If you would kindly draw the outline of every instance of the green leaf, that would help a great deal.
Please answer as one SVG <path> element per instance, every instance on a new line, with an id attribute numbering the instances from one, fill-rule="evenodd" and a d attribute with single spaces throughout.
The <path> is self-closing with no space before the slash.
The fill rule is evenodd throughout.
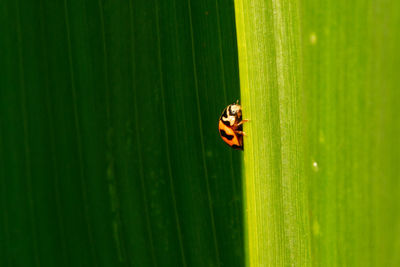
<path id="1" fill-rule="evenodd" d="M 300 84 L 301 80 L 300 67 L 299 21 L 296 2 L 282 3 L 278 1 L 256 1 L 252 3 L 245 1 L 236 1 L 236 19 L 238 35 L 239 60 L 241 84 L 241 93 L 244 112 L 244 118 L 252 120 L 243 127 L 248 136 L 245 140 L 244 167 L 246 224 L 247 266 L 278 266 L 289 265 L 304 266 L 310 263 L 310 241 L 308 225 L 307 192 L 307 180 L 303 167 L 303 147 L 300 98 Z"/>
<path id="2" fill-rule="evenodd" d="M 400 264 L 399 218 L 400 201 L 398 192 L 400 137 L 399 105 L 400 93 L 398 89 L 400 60 L 399 46 L 400 6 L 396 1 L 273 1 L 259 0 L 253 1 L 235 0 L 242 102 L 244 118 L 252 120 L 243 127 L 246 134 L 244 160 L 245 226 L 246 260 L 248 266 L 395 266 Z"/>
<path id="3" fill-rule="evenodd" d="M 301 15 L 304 19 L 303 28 L 304 84 L 307 137 L 307 168 L 310 179 L 310 218 L 313 262 L 317 265 L 360 266 L 396 266 L 400 264 L 400 219 L 398 211 L 400 207 L 399 183 L 400 119 L 399 107 L 400 93 L 398 87 L 400 76 L 395 74 L 400 68 L 400 38 L 398 31 L 400 24 L 400 5 L 398 1 L 360 1 L 332 1 L 321 3 L 317 1 L 308 1 L 302 6 Z"/>
<path id="4" fill-rule="evenodd" d="M 53 1 L 18 1 L 3 1 L 0 5 L 1 45 L 0 82 L 0 195 L 0 266 L 243 266 L 243 259 L 240 151 L 234 151 L 221 141 L 218 132 L 218 118 L 224 108 L 239 98 L 239 89 L 233 1 L 87 1 L 75 0 Z"/>

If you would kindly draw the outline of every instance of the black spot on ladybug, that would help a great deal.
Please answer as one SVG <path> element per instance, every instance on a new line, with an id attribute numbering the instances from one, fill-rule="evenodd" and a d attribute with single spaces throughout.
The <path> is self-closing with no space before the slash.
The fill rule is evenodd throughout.
<path id="1" fill-rule="evenodd" d="M 230 122 L 229 121 L 221 120 L 223 124 L 229 127 L 230 127 Z"/>
<path id="2" fill-rule="evenodd" d="M 221 129 L 220 132 L 221 136 L 224 137 L 229 140 L 231 140 L 235 137 L 232 135 L 228 135 L 225 131 Z"/>
<path id="3" fill-rule="evenodd" d="M 225 108 L 223 112 L 222 117 L 227 118 L 228 117 L 227 112 L 227 108 Z"/>
<path id="4" fill-rule="evenodd" d="M 233 146 L 232 144 L 232 148 L 240 150 L 243 150 L 243 146 L 239 146 L 234 144 Z"/>
<path id="5" fill-rule="evenodd" d="M 228 118 L 227 111 L 228 108 L 225 108 L 221 116 L 220 121 L 225 125 L 229 127 L 231 126 L 229 121 L 227 120 L 221 119 L 223 118 L 227 119 Z"/>

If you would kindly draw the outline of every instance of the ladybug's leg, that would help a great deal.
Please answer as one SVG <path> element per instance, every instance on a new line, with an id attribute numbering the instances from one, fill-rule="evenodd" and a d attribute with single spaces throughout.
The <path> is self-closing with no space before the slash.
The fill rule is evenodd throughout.
<path id="1" fill-rule="evenodd" d="M 237 126 L 239 126 L 243 124 L 245 122 L 251 121 L 247 119 L 244 119 L 238 123 Z"/>
<path id="2" fill-rule="evenodd" d="M 246 136 L 246 133 L 242 131 L 235 130 L 235 133 L 239 135 Z"/>

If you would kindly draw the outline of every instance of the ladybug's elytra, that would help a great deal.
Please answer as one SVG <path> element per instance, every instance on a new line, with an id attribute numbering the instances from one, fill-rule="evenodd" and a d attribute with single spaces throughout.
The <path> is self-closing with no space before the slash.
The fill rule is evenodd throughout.
<path id="1" fill-rule="evenodd" d="M 245 134 L 243 131 L 243 123 L 249 120 L 242 120 L 242 110 L 238 99 L 237 102 L 230 105 L 225 108 L 221 115 L 219 119 L 219 132 L 222 139 L 231 147 L 238 150 L 243 150 L 243 137 Z"/>

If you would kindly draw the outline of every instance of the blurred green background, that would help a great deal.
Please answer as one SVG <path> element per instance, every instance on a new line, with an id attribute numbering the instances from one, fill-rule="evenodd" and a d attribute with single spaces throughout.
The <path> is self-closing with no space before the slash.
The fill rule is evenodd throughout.
<path id="1" fill-rule="evenodd" d="M 245 266 L 245 258 L 242 189 L 242 152 L 233 150 L 220 140 L 217 127 L 218 118 L 225 107 L 240 98 L 234 0 L 135 0 L 123 1 L 101 0 L 4 0 L 0 5 L 0 266 Z M 300 215 L 309 222 L 285 223 L 282 216 L 290 216 L 285 210 L 271 219 L 279 229 L 293 229 L 299 223 L 310 244 L 305 260 L 315 266 L 398 266 L 400 262 L 400 107 L 400 52 L 400 3 L 393 0 L 322 1 L 300 0 L 281 18 L 301 36 L 293 36 L 299 49 L 279 56 L 298 55 L 293 61 L 300 66 L 296 99 L 297 121 L 287 121 L 288 128 L 300 121 L 303 132 L 294 140 L 303 140 L 300 158 L 305 165 L 291 171 L 304 178 L 305 188 L 294 188 L 307 197 L 308 212 Z M 277 233 L 278 247 L 267 247 L 272 251 L 283 251 L 280 262 L 290 264 L 294 240 Z M 272 52 L 265 65 L 274 66 L 278 32 L 272 30 L 265 42 L 257 45 Z M 257 101 L 267 103 L 255 108 L 276 107 L 267 111 L 277 123 L 276 112 L 283 103 L 263 96 Z M 284 207 L 294 200 L 278 194 L 272 199 Z M 282 177 L 275 176 L 272 180 L 277 191 L 281 190 Z M 279 154 L 267 159 L 270 164 L 286 160 Z M 283 92 L 266 85 L 274 97 Z M 270 7 L 285 2 L 265 0 Z M 277 141 L 287 133 L 272 132 Z M 275 84 L 278 77 L 269 75 L 270 83 Z M 254 142 L 263 144 L 267 135 Z M 284 15 L 286 5 L 278 5 Z M 277 25 L 266 25 L 270 31 Z M 279 151 L 279 144 L 271 144 Z"/>
<path id="2" fill-rule="evenodd" d="M 307 151 L 305 160 L 307 175 L 310 179 L 309 194 L 311 249 L 311 260 L 319 266 L 400 266 L 400 96 L 400 1 L 384 0 L 326 1 L 310 0 L 301 2 L 300 11 L 302 38 L 303 64 L 304 120 L 306 127 L 305 143 Z"/>
<path id="3" fill-rule="evenodd" d="M 233 151 L 220 140 L 217 127 L 218 118 L 225 107 L 239 98 L 238 68 L 233 1 L 213 1 L 46 1 L 30 1 L 19 0 L 0 2 L 1 47 L 0 140 L 1 211 L 0 216 L 0 266 L 220 266 L 243 266 L 240 151 Z"/>
<path id="4" fill-rule="evenodd" d="M 276 0 L 235 0 L 241 92 L 244 116 L 252 120 L 243 127 L 248 136 L 245 140 L 244 165 L 246 260 L 247 266 L 400 266 L 400 30 L 400 1 L 386 0 L 330 0 L 326 1 L 314 0 L 284 1 Z"/>

